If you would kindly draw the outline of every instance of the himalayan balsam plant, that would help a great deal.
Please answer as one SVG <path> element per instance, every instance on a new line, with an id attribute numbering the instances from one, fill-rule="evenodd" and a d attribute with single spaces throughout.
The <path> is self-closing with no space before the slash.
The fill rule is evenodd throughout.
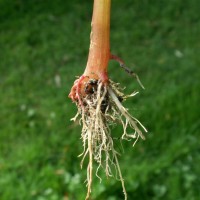
<path id="1" fill-rule="evenodd" d="M 121 182 L 124 195 L 124 199 L 127 199 L 127 195 L 124 183 L 118 160 L 118 153 L 115 149 L 115 145 L 111 131 L 111 126 L 114 124 L 121 124 L 123 128 L 123 132 L 120 139 L 133 140 L 133 146 L 139 138 L 145 139 L 143 132 L 148 132 L 145 128 L 135 117 L 131 116 L 127 109 L 121 103 L 128 97 L 136 95 L 136 92 L 130 95 L 125 95 L 120 87 L 118 83 L 114 83 L 108 76 L 108 63 L 111 59 L 116 60 L 125 71 L 136 77 L 141 86 L 143 87 L 137 75 L 135 74 L 125 66 L 122 60 L 110 52 L 110 14 L 111 0 L 94 0 L 92 23 L 92 28 L 90 38 L 90 45 L 87 65 L 83 74 L 75 81 L 70 93 L 69 96 L 76 104 L 78 109 L 78 113 L 72 120 L 76 120 L 79 115 L 82 128 L 81 138 L 83 142 L 83 148 L 81 166 L 81 168 L 87 155 L 89 159 L 87 169 L 87 184 L 88 192 L 87 190 L 86 200 L 90 198 L 93 176 L 94 172 L 101 181 L 98 173 L 101 168 L 104 170 L 107 176 L 114 176 L 112 171 L 113 167 L 116 169 L 117 175 Z M 133 133 L 128 133 L 127 129 L 129 127 L 133 128 Z M 94 171 L 94 167 L 93 162 L 97 162 L 97 166 Z"/>

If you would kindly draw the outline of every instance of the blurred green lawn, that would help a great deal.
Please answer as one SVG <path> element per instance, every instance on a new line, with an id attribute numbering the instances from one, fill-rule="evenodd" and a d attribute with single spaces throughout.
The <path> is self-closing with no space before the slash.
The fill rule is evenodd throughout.
<path id="1" fill-rule="evenodd" d="M 76 157 L 82 152 L 82 144 L 80 138 L 80 125 L 71 123 L 70 119 L 76 112 L 76 108 L 67 97 L 76 75 L 82 75 L 86 63 L 89 45 L 90 24 L 92 9 L 92 1 L 75 0 L 71 1 L 54 0 L 0 0 L 0 166 L 0 200 L 83 200 L 87 191 L 84 182 L 86 178 L 86 162 L 83 170 L 80 169 L 80 158 Z M 124 73 L 115 61 L 110 62 L 109 72 L 112 79 L 126 87 L 127 94 L 137 89 L 141 93 L 125 104 L 135 116 L 142 121 L 149 131 L 146 141 L 139 141 L 133 149 L 129 142 L 123 142 L 124 152 L 120 158 L 120 162 L 126 185 L 129 199 L 146 200 L 196 200 L 200 199 L 200 109 L 200 23 L 199 0 L 169 0 L 165 1 L 157 0 L 152 1 L 148 0 L 116 0 L 112 2 L 111 41 L 112 52 L 123 58 L 129 67 L 133 68 L 139 75 L 147 90 L 141 90 L 136 81 Z M 95 178 L 93 190 L 93 200 L 122 200 L 123 196 L 120 182 L 113 179 L 108 179 L 104 176 L 102 184 Z M 121 127 L 116 127 L 112 135 L 120 135 Z M 117 149 L 121 152 L 121 148 L 117 145 Z"/>

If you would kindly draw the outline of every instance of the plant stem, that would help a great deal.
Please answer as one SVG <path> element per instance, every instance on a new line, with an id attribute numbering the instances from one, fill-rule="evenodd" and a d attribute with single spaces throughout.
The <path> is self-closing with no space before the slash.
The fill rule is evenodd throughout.
<path id="1" fill-rule="evenodd" d="M 104 82 L 108 82 L 107 70 L 108 64 L 110 57 L 110 14 L 111 0 L 94 0 L 93 12 L 92 21 L 91 27 L 92 27 L 90 38 L 90 43 L 89 54 L 86 68 L 84 74 L 86 76 L 88 76 L 94 78 L 99 79 Z"/>

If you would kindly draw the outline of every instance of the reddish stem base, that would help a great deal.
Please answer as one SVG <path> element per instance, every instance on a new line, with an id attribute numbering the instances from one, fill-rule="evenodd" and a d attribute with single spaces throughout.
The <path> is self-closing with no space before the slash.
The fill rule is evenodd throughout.
<path id="1" fill-rule="evenodd" d="M 89 75 L 91 76 L 84 75 L 80 76 L 77 80 L 76 79 L 68 97 L 72 99 L 73 102 L 77 102 L 79 105 L 83 106 L 83 103 L 82 98 L 83 98 L 88 94 L 87 91 L 88 86 L 92 83 L 91 82 L 97 81 L 96 82 L 100 81 L 105 85 L 107 85 L 109 82 L 108 76 L 106 72 L 105 73 L 101 73 L 98 77 L 96 74 Z"/>
<path id="2" fill-rule="evenodd" d="M 68 97 L 72 99 L 73 102 L 77 102 L 79 105 L 83 106 L 82 100 L 81 99 L 87 95 L 86 88 L 91 80 L 94 81 L 100 81 L 105 85 L 109 84 L 109 80 L 107 72 L 106 71 L 104 72 L 99 72 L 101 73 L 95 72 L 95 73 L 93 72 L 89 74 L 85 73 L 76 80 L 75 81 L 73 86 Z M 116 56 L 111 54 L 110 56 L 110 60 L 116 60 L 120 65 L 124 65 L 124 63 L 122 59 Z"/>

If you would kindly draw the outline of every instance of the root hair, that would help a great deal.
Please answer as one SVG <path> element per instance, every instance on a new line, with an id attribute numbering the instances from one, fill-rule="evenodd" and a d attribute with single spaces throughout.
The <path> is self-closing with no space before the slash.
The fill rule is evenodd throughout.
<path id="1" fill-rule="evenodd" d="M 78 112 L 81 116 L 82 129 L 81 138 L 83 142 L 83 148 L 81 164 L 81 169 L 85 159 L 88 155 L 89 159 L 87 170 L 87 177 L 86 181 L 88 190 L 87 191 L 86 200 L 89 200 L 90 195 L 92 186 L 93 174 L 93 161 L 95 161 L 98 165 L 95 173 L 101 182 L 101 178 L 98 173 L 101 167 L 104 170 L 107 177 L 113 176 L 113 171 L 112 173 L 113 165 L 116 170 L 116 176 L 121 182 L 124 195 L 124 199 L 127 200 L 127 195 L 126 191 L 123 177 L 121 171 L 118 160 L 118 155 L 119 153 L 115 150 L 113 137 L 110 130 L 110 125 L 114 124 L 117 122 L 121 123 L 123 127 L 123 133 L 121 138 L 127 140 L 133 140 L 133 147 L 139 138 L 145 139 L 143 132 L 148 132 L 145 128 L 137 119 L 130 115 L 127 109 L 123 107 L 122 103 L 119 101 L 122 99 L 126 99 L 127 97 L 136 95 L 137 93 L 127 96 L 124 95 L 118 84 L 111 81 L 109 85 L 104 85 L 100 80 L 97 84 L 97 88 L 93 92 L 93 93 L 82 98 L 82 104 L 77 104 Z M 135 132 L 132 134 L 127 133 L 127 127 L 131 127 Z M 76 120 L 77 116 L 72 120 Z"/>

